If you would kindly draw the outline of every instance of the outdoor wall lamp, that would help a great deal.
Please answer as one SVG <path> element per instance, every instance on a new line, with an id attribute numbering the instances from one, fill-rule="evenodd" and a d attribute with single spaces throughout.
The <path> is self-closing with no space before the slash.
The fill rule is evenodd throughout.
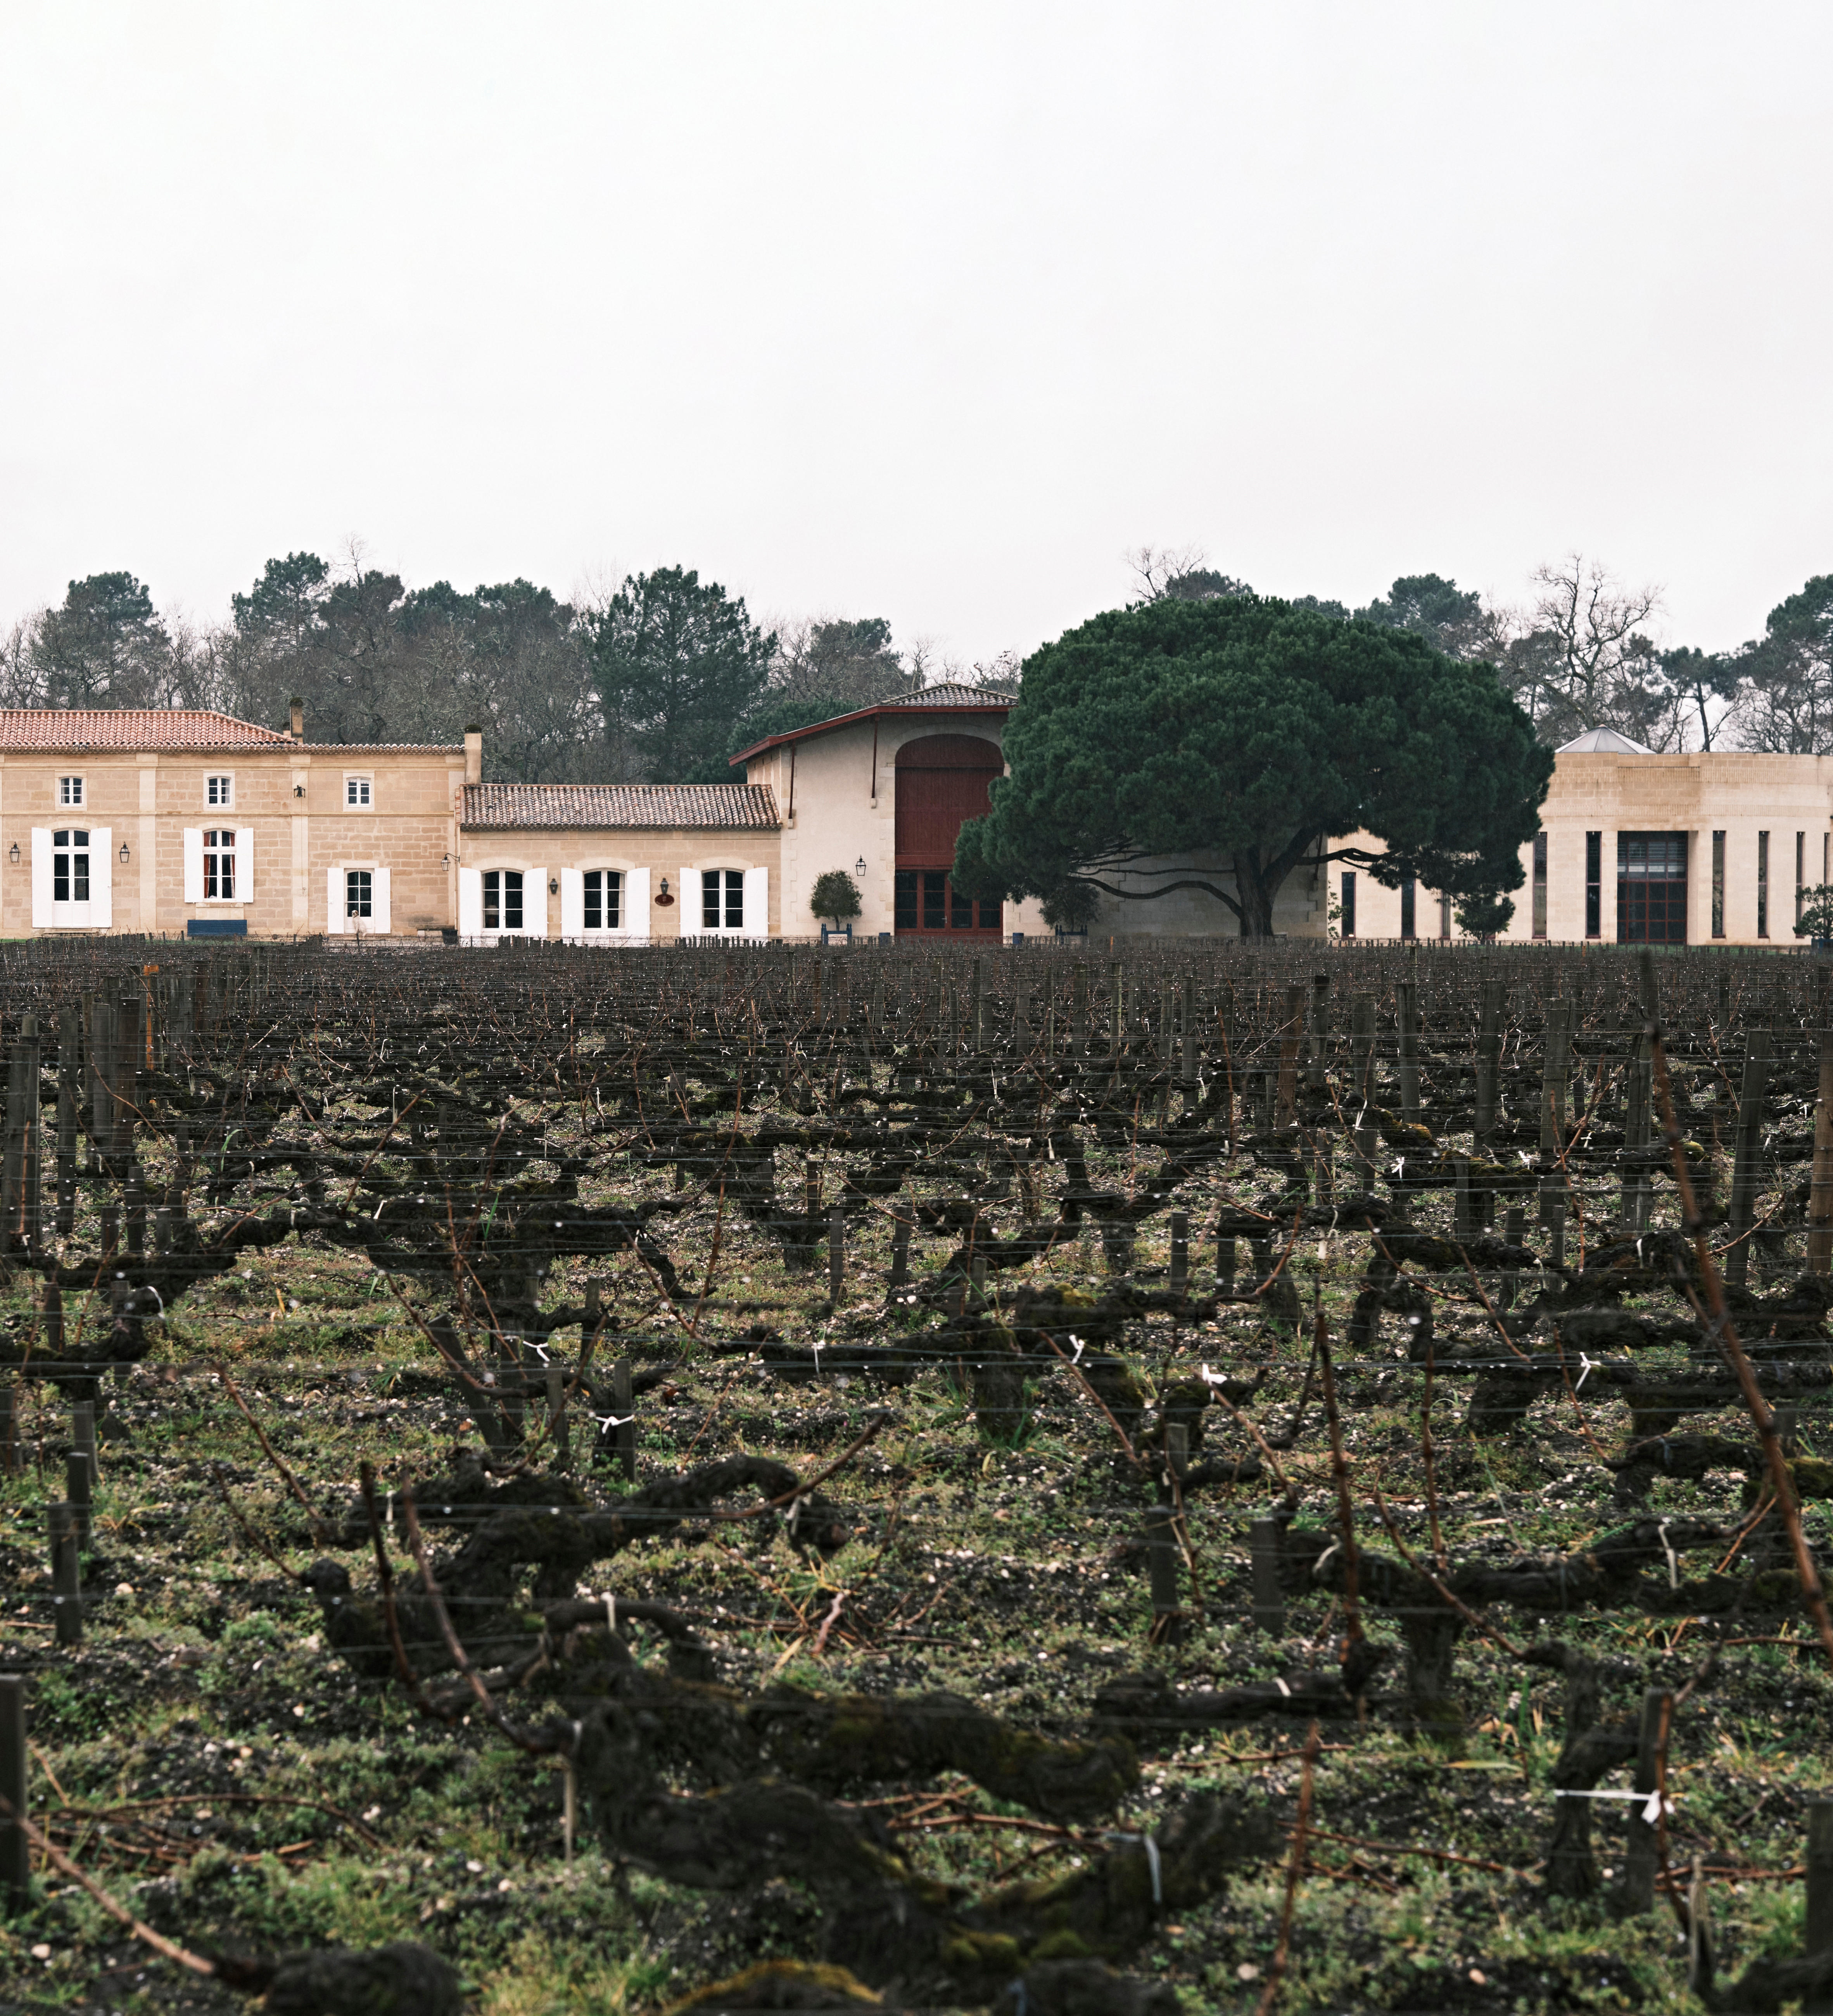
<path id="1" fill-rule="evenodd" d="M 20 853 L 18 844 L 16 841 L 12 845 L 9 851 L 9 859 L 13 865 L 17 866 L 20 859 Z"/>
<path id="2" fill-rule="evenodd" d="M 661 878 L 660 887 L 661 897 L 667 898 L 669 893 L 669 886 L 668 879 L 665 876 Z"/>
<path id="3" fill-rule="evenodd" d="M 450 858 L 449 851 L 442 854 L 441 864 L 442 868 L 449 867 Z"/>
<path id="4" fill-rule="evenodd" d="M 130 857 L 129 846 L 124 839 L 119 850 L 119 859 L 124 866 L 128 862 Z"/>
<path id="5" fill-rule="evenodd" d="M 549 885 L 549 892 L 551 895 L 559 894 L 559 885 L 556 878 L 550 877 Z"/>

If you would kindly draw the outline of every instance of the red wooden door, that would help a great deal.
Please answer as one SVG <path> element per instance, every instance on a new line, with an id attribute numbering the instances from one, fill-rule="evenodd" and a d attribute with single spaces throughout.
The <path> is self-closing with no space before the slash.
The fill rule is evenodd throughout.
<path id="1" fill-rule="evenodd" d="M 946 879 L 961 825 L 990 811 L 989 783 L 1004 770 L 999 747 L 978 736 L 936 734 L 902 744 L 895 757 L 895 927 L 899 935 L 942 934 L 996 938 L 1003 931 L 1001 906 L 956 897 Z"/>

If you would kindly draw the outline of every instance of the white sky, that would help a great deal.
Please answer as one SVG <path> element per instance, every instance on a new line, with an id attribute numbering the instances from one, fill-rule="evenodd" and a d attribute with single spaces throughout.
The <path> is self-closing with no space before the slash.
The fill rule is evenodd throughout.
<path id="1" fill-rule="evenodd" d="M 0 619 L 60 595 L 70 577 L 125 567 L 199 617 L 215 617 L 271 554 L 362 536 L 373 563 L 466 587 L 522 574 L 560 590 L 679 560 L 744 594 L 755 611 L 880 614 L 967 657 L 1032 646 L 1126 595 L 1125 549 L 1192 543 L 1264 590 L 1366 600 L 1399 573 L 1435 570 L 1512 601 L 1535 563 L 1575 545 L 1663 589 L 1673 639 L 1728 646 L 1832 558 L 1828 211 L 1833 11 L 1823 5 L 532 5 L 5 3 L 0 24 Z"/>

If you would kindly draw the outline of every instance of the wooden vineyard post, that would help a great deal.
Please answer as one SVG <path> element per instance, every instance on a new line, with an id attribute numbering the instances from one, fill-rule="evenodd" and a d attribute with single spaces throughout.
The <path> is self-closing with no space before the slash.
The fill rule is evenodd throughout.
<path id="1" fill-rule="evenodd" d="M 81 1643 L 83 1633 L 78 1544 L 74 1509 L 69 1502 L 58 1501 L 49 1505 L 49 1514 L 56 1641 L 61 1647 Z"/>
<path id="2" fill-rule="evenodd" d="M 1571 1003 L 1561 998 L 1550 1003 L 1546 1012 L 1541 1103 L 1540 1150 L 1543 1157 L 1558 1157 L 1565 1146 L 1566 1077 L 1569 1064 Z"/>
<path id="3" fill-rule="evenodd" d="M 100 1481 L 94 1402 L 85 1401 L 73 1403 L 71 1412 L 71 1435 L 73 1451 L 81 1457 L 92 1483 Z"/>
<path id="4" fill-rule="evenodd" d="M 1280 1521 L 1269 1517 L 1252 1520 L 1249 1529 L 1251 1575 L 1251 1611 L 1254 1625 L 1270 1636 L 1282 1636 L 1286 1625 L 1279 1569 L 1282 1532 Z"/>
<path id="5" fill-rule="evenodd" d="M 1633 1040 L 1627 1069 L 1627 1095 L 1625 1124 L 1625 1146 L 1627 1154 L 1648 1150 L 1651 1134 L 1652 1060 L 1645 1037 L 1638 1032 Z M 1632 1233 L 1639 1234 L 1646 1230 L 1652 1195 L 1652 1179 L 1645 1169 L 1634 1166 L 1626 1168 L 1622 1185 L 1622 1208 L 1624 1226 Z"/>
<path id="6" fill-rule="evenodd" d="M 1237 1248 L 1236 1235 L 1225 1231 L 1218 1233 L 1215 1267 L 1218 1293 L 1232 1294 L 1235 1284 Z"/>
<path id="7" fill-rule="evenodd" d="M 1071 999 L 1071 1051 L 1075 1055 L 1086 1055 L 1089 1049 L 1089 1023 L 1088 969 L 1086 962 L 1078 961 L 1074 970 Z"/>
<path id="8" fill-rule="evenodd" d="M 546 1382 L 549 1431 L 556 1467 L 564 1471 L 571 1467 L 570 1432 L 565 1402 L 566 1376 L 563 1366 L 551 1362 L 546 1368 Z"/>
<path id="9" fill-rule="evenodd" d="M 1326 1086 L 1330 1025 L 1329 999 L 1330 978 L 1327 974 L 1314 974 L 1311 985 L 1305 1074 L 1308 1087 L 1320 1093 Z"/>
<path id="10" fill-rule="evenodd" d="M 60 1009 L 56 1019 L 58 1043 L 58 1093 L 56 1111 L 56 1233 L 67 1238 L 74 1233 L 78 1104 L 77 1081 L 81 1020 L 71 1008 Z"/>
<path id="11" fill-rule="evenodd" d="M 1451 1157 L 1454 1185 L 1453 1219 L 1453 1238 L 1464 1243 L 1474 1236 L 1469 1157 L 1457 1154 Z"/>
<path id="12" fill-rule="evenodd" d="M 1183 1640 L 1183 1615 L 1181 1604 L 1174 1509 L 1169 1502 L 1161 1501 L 1147 1514 L 1147 1530 L 1152 1611 L 1150 1642 L 1159 1646 L 1176 1646 Z M 1181 1458 L 1188 1434 L 1182 1424 L 1172 1424 L 1166 1429 L 1167 1467 L 1181 1468 Z"/>
<path id="13" fill-rule="evenodd" d="M 1487 1145 L 1495 1129 L 1497 1107 L 1502 1021 L 1505 984 L 1502 981 L 1486 980 L 1481 983 L 1478 1031 L 1475 1059 L 1475 1110 L 1472 1137 L 1478 1146 Z"/>
<path id="14" fill-rule="evenodd" d="M 627 1358 L 618 1359 L 613 1367 L 611 1382 L 611 1407 L 614 1417 L 614 1444 L 616 1463 L 627 1481 L 635 1482 L 636 1473 L 633 1386 L 630 1363 Z"/>
<path id="15" fill-rule="evenodd" d="M 1171 1213 L 1169 1288 L 1172 1295 L 1182 1297 L 1187 1294 L 1189 1277 L 1187 1214 L 1179 1211 Z"/>
<path id="16" fill-rule="evenodd" d="M 0 1889 L 10 1908 L 22 1906 L 29 1898 L 31 1859 L 29 1842 L 19 1822 L 28 1815 L 27 1744 L 25 1711 L 25 1680 L 20 1674 L 0 1674 L 0 1795 L 9 1810 L 0 1813 Z"/>
<path id="17" fill-rule="evenodd" d="M 1518 1247 L 1525 1237 L 1525 1211 L 1520 1205 L 1511 1205 L 1507 1211 L 1503 1238 L 1507 1244 Z M 1511 1307 L 1518 1292 L 1519 1271 L 1511 1265 L 1502 1272 L 1498 1296 L 1498 1306 L 1505 1310 Z"/>
<path id="18" fill-rule="evenodd" d="M 74 1448 L 67 1453 L 66 1460 L 66 1481 L 67 1502 L 72 1512 L 79 1548 L 86 1549 L 92 1544 L 93 1529 L 92 1495 L 93 1482 L 87 1459 Z"/>
<path id="19" fill-rule="evenodd" d="M 982 962 L 978 958 L 972 962 L 971 982 L 971 1049 L 975 1054 L 980 1054 L 985 1048 L 984 1035 Z"/>
<path id="20" fill-rule="evenodd" d="M 1121 962 L 1113 961 L 1109 963 L 1110 988 L 1110 1055 L 1118 1057 L 1122 1041 L 1123 970 Z"/>
<path id="21" fill-rule="evenodd" d="M 1281 1028 L 1277 1085 L 1277 1108 L 1273 1125 L 1282 1130 L 1297 1124 L 1298 1072 L 1306 991 L 1302 985 L 1292 985 L 1285 989 L 1285 1017 Z"/>
<path id="22" fill-rule="evenodd" d="M 1631 1805 L 1623 1888 L 1624 1910 L 1630 1915 L 1644 1915 L 1653 1909 L 1658 1867 L 1658 1824 L 1644 1817 L 1644 1806 L 1639 1802 Z M 1665 1730 L 1672 1724 L 1672 1694 L 1667 1690 L 1651 1688 L 1644 1692 L 1633 1790 L 1650 1798 L 1657 1791 L 1659 1777 L 1659 1754 Z"/>
<path id="23" fill-rule="evenodd" d="M 888 1286 L 893 1291 L 906 1284 L 909 1278 L 909 1262 L 911 1226 L 909 1219 L 901 1213 L 894 1221 L 891 1266 Z"/>
<path id="24" fill-rule="evenodd" d="M 1418 1060 L 1419 1026 L 1417 983 L 1410 979 L 1397 985 L 1397 1052 L 1399 1081 L 1402 1117 L 1407 1123 L 1417 1124 L 1420 1120 L 1420 1087 Z"/>
<path id="25" fill-rule="evenodd" d="M 830 1300 L 837 1309 L 844 1283 L 845 1257 L 844 1219 L 842 1214 L 837 1211 L 830 1216 L 828 1233 L 829 1287 Z"/>
<path id="26" fill-rule="evenodd" d="M 1810 1798 L 1807 1802 L 1806 1902 L 1803 1931 L 1803 1955 L 1810 1958 L 1833 1949 L 1833 1797 L 1823 1795 Z M 1824 1994 L 1803 2006 L 1809 2016 L 1822 2016 L 1832 2003 Z"/>
<path id="27" fill-rule="evenodd" d="M 1196 1026 L 1198 1011 L 1198 999 L 1194 981 L 1188 981 L 1184 984 L 1179 1033 L 1179 1080 L 1184 1091 L 1186 1111 L 1194 1104 L 1200 1076 Z"/>
<path id="28" fill-rule="evenodd" d="M 1833 1269 L 1833 1030 L 1824 1030 L 1820 1035 L 1818 1084 L 1809 1219 L 1808 1262 L 1812 1271 L 1824 1276 Z"/>
<path id="29" fill-rule="evenodd" d="M 1376 1004 L 1373 994 L 1361 992 L 1351 997 L 1351 1074 L 1350 1103 L 1357 1117 L 1374 1097 L 1376 1017 Z"/>
<path id="30" fill-rule="evenodd" d="M 1742 1076 L 1736 1130 L 1734 1161 L 1727 1231 L 1731 1242 L 1724 1271 L 1727 1282 L 1741 1287 L 1748 1283 L 1749 1234 L 1754 1220 L 1763 1110 L 1773 1049 L 1773 1035 L 1768 1030 L 1756 1030 L 1750 1034 Z"/>

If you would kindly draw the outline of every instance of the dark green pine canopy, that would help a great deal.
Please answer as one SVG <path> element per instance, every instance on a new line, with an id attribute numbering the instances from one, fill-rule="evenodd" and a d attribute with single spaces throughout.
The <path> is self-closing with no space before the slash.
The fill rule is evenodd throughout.
<path id="1" fill-rule="evenodd" d="M 1244 936 L 1267 936 L 1280 884 L 1327 838 L 1367 830 L 1386 844 L 1385 853 L 1335 850 L 1390 887 L 1409 876 L 1457 898 L 1493 898 L 1523 880 L 1518 850 L 1534 836 L 1554 761 L 1489 664 L 1450 659 L 1410 632 L 1339 618 L 1274 599 L 1244 596 L 1202 601 L 1163 600 L 1101 614 L 1032 655 L 1004 740 L 1010 774 L 993 784 L 992 813 L 962 829 L 954 868 L 956 884 L 982 896 L 1061 898 L 1077 882 L 1143 902 L 1177 888 L 1205 889 L 1235 917 Z M 1122 886 L 1115 875 L 1147 857 L 1191 855 L 1218 859 L 1234 879 L 1232 890 L 1206 870 L 1152 873 L 1145 888 Z"/>

